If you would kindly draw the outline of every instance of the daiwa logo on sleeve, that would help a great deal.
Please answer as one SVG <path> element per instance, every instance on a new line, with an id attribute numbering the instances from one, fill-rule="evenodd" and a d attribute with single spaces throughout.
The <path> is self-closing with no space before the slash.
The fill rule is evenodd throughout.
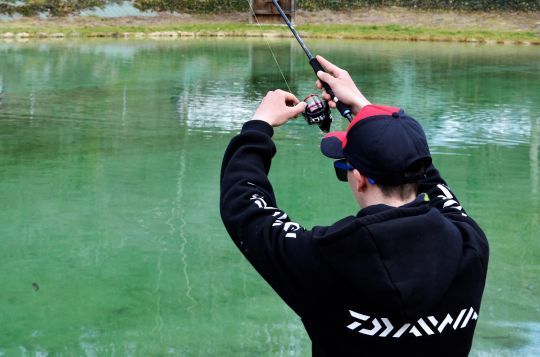
<path id="1" fill-rule="evenodd" d="M 463 309 L 455 316 L 447 314 L 445 318 L 439 321 L 433 316 L 418 319 L 416 322 L 395 325 L 387 318 L 376 318 L 349 310 L 350 316 L 357 320 L 346 326 L 349 330 L 352 330 L 364 335 L 370 336 L 399 338 L 407 334 L 411 334 L 417 337 L 429 336 L 436 334 L 442 334 L 446 332 L 464 328 L 473 320 L 478 320 L 478 313 L 472 307 Z"/>
<path id="2" fill-rule="evenodd" d="M 264 197 L 258 194 L 253 194 L 250 199 L 258 208 L 265 210 L 272 211 L 272 215 L 274 218 L 274 222 L 272 227 L 278 227 L 283 229 L 286 233 L 284 238 L 297 238 L 296 231 L 302 227 L 298 223 L 290 221 L 288 215 L 284 212 L 275 207 L 269 206 L 265 200 Z M 254 185 L 248 182 L 248 184 Z"/>

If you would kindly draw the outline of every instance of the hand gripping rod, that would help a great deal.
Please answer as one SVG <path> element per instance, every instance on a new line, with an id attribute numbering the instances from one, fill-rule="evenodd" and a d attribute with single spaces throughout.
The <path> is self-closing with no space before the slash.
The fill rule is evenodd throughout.
<path id="1" fill-rule="evenodd" d="M 309 60 L 311 66 L 315 72 L 316 75 L 318 71 L 326 72 L 322 66 L 316 58 L 312 54 L 309 50 L 296 30 L 280 6 L 277 0 L 272 0 L 273 4 L 280 14 L 295 37 L 307 56 Z M 353 119 L 351 110 L 349 106 L 339 100 L 334 94 L 330 86 L 325 82 L 321 81 L 322 84 L 325 90 L 331 97 L 336 104 L 338 110 L 342 116 L 346 118 L 349 122 Z"/>

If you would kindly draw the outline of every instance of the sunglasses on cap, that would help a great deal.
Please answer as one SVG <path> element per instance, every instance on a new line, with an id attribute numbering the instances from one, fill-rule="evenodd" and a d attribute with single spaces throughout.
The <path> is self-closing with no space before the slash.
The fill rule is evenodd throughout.
<path id="1" fill-rule="evenodd" d="M 347 172 L 354 169 L 347 161 L 346 159 L 342 159 L 334 161 L 334 165 L 336 176 L 337 177 L 339 181 L 347 182 Z"/>
<path id="2" fill-rule="evenodd" d="M 339 181 L 346 182 L 348 181 L 347 176 L 347 172 L 355 169 L 348 163 L 346 159 L 341 159 L 339 160 L 334 161 L 334 169 L 335 167 L 336 177 L 337 177 Z M 368 182 L 372 185 L 374 185 L 376 181 L 372 180 L 374 179 L 368 178 Z"/>

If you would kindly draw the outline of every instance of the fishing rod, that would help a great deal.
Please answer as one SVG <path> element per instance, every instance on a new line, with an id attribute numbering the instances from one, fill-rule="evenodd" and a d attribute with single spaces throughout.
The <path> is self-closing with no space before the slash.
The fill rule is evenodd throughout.
<path id="1" fill-rule="evenodd" d="M 318 71 L 326 72 L 320 63 L 311 53 L 287 16 L 279 4 L 277 0 L 272 0 L 272 2 L 302 48 L 309 60 L 309 63 L 315 72 L 316 75 Z M 336 97 L 331 88 L 326 82 L 322 81 L 321 82 L 325 90 L 336 104 L 336 106 L 341 115 L 350 122 L 353 118 L 351 109 L 348 105 L 342 102 Z M 312 106 L 316 107 L 320 107 L 320 103 L 317 102 L 318 97 L 314 96 L 307 97 L 312 100 Z M 307 101 L 308 109 L 310 106 L 310 101 Z M 307 121 L 311 124 L 307 116 L 305 115 Z M 328 129 L 331 124 L 328 123 Z M 321 127 L 325 132 L 326 131 Z"/>

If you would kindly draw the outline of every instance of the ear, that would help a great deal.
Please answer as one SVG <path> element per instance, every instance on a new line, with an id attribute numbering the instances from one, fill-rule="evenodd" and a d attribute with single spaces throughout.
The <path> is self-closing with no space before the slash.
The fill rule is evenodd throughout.
<path id="1" fill-rule="evenodd" d="M 366 177 L 361 174 L 358 170 L 354 169 L 352 172 L 352 174 L 354 181 L 355 185 L 354 187 L 357 192 L 364 192 L 367 188 L 368 182 Z"/>

